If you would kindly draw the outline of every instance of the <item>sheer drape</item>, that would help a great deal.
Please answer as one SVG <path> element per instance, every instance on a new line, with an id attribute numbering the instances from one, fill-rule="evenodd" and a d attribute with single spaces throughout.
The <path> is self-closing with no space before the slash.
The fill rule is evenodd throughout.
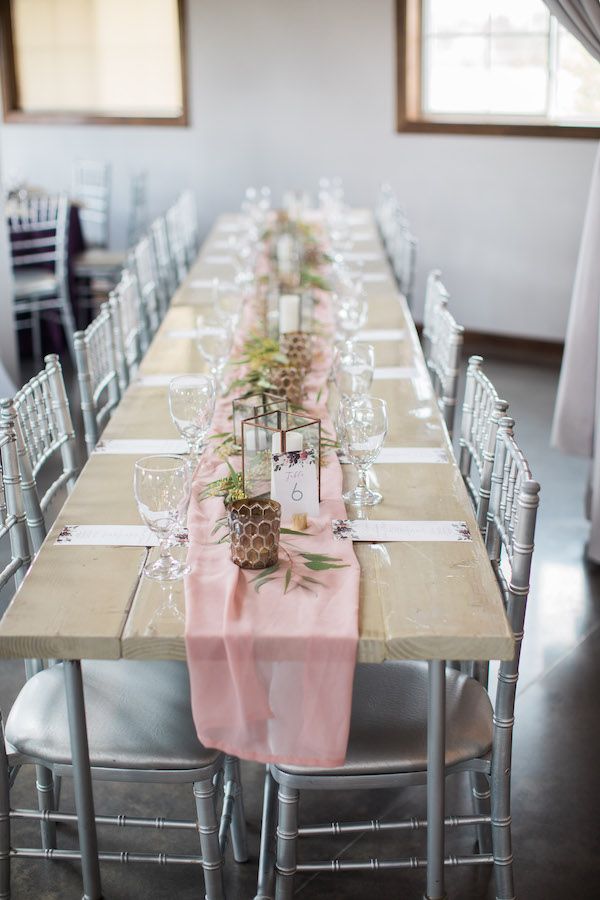
<path id="1" fill-rule="evenodd" d="M 553 427 L 552 443 L 565 453 L 593 457 L 587 511 L 592 524 L 587 556 L 600 563 L 600 147 L 595 162 L 579 254 L 570 310 Z M 544 0 L 549 9 L 595 58 L 600 61 L 600 0 Z"/>

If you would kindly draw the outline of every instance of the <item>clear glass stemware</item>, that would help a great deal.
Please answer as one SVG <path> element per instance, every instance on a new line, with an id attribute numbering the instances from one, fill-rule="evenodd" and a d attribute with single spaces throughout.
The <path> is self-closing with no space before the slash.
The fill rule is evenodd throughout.
<path id="1" fill-rule="evenodd" d="M 186 460 L 178 456 L 159 455 L 145 457 L 135 462 L 134 470 L 134 493 L 140 515 L 145 524 L 158 536 L 160 551 L 159 559 L 145 566 L 144 573 L 147 577 L 162 581 L 180 578 L 190 570 L 184 561 L 175 559 L 171 553 L 171 546 L 178 532 L 185 527 L 191 487 L 190 471 Z"/>
<path id="2" fill-rule="evenodd" d="M 387 432 L 388 423 L 386 402 L 378 398 L 368 397 L 353 397 L 341 400 L 337 422 L 338 438 L 344 454 L 355 467 L 358 475 L 358 483 L 354 489 L 343 494 L 344 501 L 357 507 L 372 506 L 381 502 L 382 494 L 367 487 L 367 472 L 376 459 L 383 445 Z"/>
<path id="3" fill-rule="evenodd" d="M 216 385 L 221 383 L 224 370 L 232 350 L 234 333 L 231 320 L 221 314 L 217 309 L 209 313 L 203 313 L 197 317 L 196 326 L 196 339 L 198 350 L 208 366 Z"/>
<path id="4" fill-rule="evenodd" d="M 334 350 L 333 366 L 332 370 L 335 383 L 342 398 L 368 395 L 372 384 L 374 372 L 374 349 L 372 345 L 364 342 L 352 341 L 342 341 L 336 343 Z"/>
<path id="5" fill-rule="evenodd" d="M 172 420 L 187 444 L 192 463 L 196 464 L 205 446 L 205 442 L 211 423 L 214 412 L 216 393 L 215 384 L 212 377 L 204 375 L 182 375 L 171 379 L 169 386 L 169 407 Z"/>
<path id="6" fill-rule="evenodd" d="M 364 294 L 352 292 L 334 296 L 337 329 L 339 334 L 346 339 L 350 339 L 366 324 L 368 313 L 368 305 Z"/>

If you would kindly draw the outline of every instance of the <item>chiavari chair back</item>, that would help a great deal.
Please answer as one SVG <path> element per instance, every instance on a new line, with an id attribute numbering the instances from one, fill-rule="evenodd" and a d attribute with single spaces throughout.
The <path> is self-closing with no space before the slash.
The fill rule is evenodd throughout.
<path id="1" fill-rule="evenodd" d="M 188 270 L 195 260 L 199 250 L 200 241 L 198 221 L 198 215 L 195 195 L 191 189 L 186 189 L 180 196 L 178 203 L 187 263 Z"/>
<path id="2" fill-rule="evenodd" d="M 117 366 L 119 371 L 120 391 L 124 392 L 136 372 L 142 357 L 149 344 L 149 337 L 136 278 L 130 270 L 124 269 L 118 284 L 109 297 L 109 307 L 112 318 Z"/>
<path id="3" fill-rule="evenodd" d="M 457 400 L 460 358 L 463 341 L 464 328 L 458 324 L 448 309 L 444 299 L 435 309 L 430 324 L 429 356 L 426 360 L 440 409 L 450 436 L 452 436 Z"/>
<path id="4" fill-rule="evenodd" d="M 85 244 L 88 249 L 107 249 L 109 242 L 110 196 L 110 184 L 111 174 L 110 165 L 104 162 L 91 160 L 77 160 L 73 168 L 73 195 L 80 203 L 79 214 Z"/>
<path id="5" fill-rule="evenodd" d="M 482 369 L 483 361 L 482 356 L 471 356 L 468 363 L 460 429 L 460 438 L 459 467 L 476 513 L 478 527 L 484 536 L 486 530 L 497 432 L 499 420 L 507 415 L 508 403 L 500 398 L 494 385 Z"/>
<path id="6" fill-rule="evenodd" d="M 17 317 L 16 329 L 32 328 L 34 358 L 41 360 L 41 316 L 46 313 L 58 313 L 70 350 L 75 329 L 73 313 L 69 295 L 67 260 L 68 232 L 68 202 L 66 196 L 32 195 L 9 212 L 8 225 L 11 238 L 11 251 L 14 276 L 14 309 Z"/>
<path id="7" fill-rule="evenodd" d="M 163 299 L 162 302 L 166 308 L 178 285 L 175 262 L 172 256 L 165 217 L 159 217 L 152 224 L 150 230 L 152 238 L 157 265 L 158 281 Z"/>
<path id="8" fill-rule="evenodd" d="M 22 490 L 17 451 L 17 440 L 13 422 L 3 416 L 0 419 L 0 542 L 8 538 L 10 545 L 10 559 L 0 570 L 0 590 L 14 578 L 14 583 L 18 586 L 23 579 L 31 559 L 27 530 L 24 500 Z"/>
<path id="9" fill-rule="evenodd" d="M 171 255 L 174 265 L 176 275 L 177 285 L 181 283 L 187 274 L 188 264 L 185 241 L 185 226 L 181 214 L 181 208 L 178 201 L 168 209 L 165 217 L 167 230 L 168 240 Z"/>
<path id="10" fill-rule="evenodd" d="M 0 401 L 2 419 L 12 422 L 17 440 L 17 449 L 28 527 L 34 553 L 38 551 L 46 535 L 45 516 L 51 503 L 61 489 L 65 488 L 69 493 L 74 486 L 77 474 L 75 435 L 60 362 L 57 355 L 50 355 L 45 358 L 45 368 L 24 385 L 15 395 L 13 399 Z"/>
<path id="11" fill-rule="evenodd" d="M 150 338 L 154 335 L 166 311 L 161 302 L 162 297 L 159 288 L 152 242 L 149 236 L 145 235 L 138 242 L 133 249 L 130 267 L 135 273 L 137 279 L 142 308 L 145 317 L 147 330 Z"/>
<path id="12" fill-rule="evenodd" d="M 414 285 L 416 269 L 417 240 L 411 232 L 407 222 L 403 219 L 397 225 L 395 232 L 391 237 L 389 251 L 392 265 L 399 289 L 406 299 L 408 306 L 412 310 L 414 291 Z"/>
<path id="13" fill-rule="evenodd" d="M 85 443 L 88 454 L 93 452 L 102 430 L 120 399 L 121 394 L 117 364 L 113 319 L 108 303 L 104 303 L 95 319 L 86 329 L 75 334 L 75 350 L 77 374 L 85 433 Z"/>
<path id="14" fill-rule="evenodd" d="M 130 208 L 127 235 L 127 247 L 131 249 L 142 236 L 145 230 L 147 223 L 147 172 L 141 171 L 136 173 L 131 177 L 130 186 Z"/>

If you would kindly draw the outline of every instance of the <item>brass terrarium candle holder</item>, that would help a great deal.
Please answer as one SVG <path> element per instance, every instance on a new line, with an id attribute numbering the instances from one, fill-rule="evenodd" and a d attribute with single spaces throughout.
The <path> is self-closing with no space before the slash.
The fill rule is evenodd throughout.
<path id="1" fill-rule="evenodd" d="M 273 454 L 289 453 L 293 451 L 313 453 L 316 464 L 318 483 L 318 495 L 320 500 L 320 468 L 321 420 L 287 411 L 276 410 L 242 422 L 242 467 L 244 491 L 247 497 L 270 497 Z"/>
<path id="2" fill-rule="evenodd" d="M 263 392 L 254 394 L 244 398 L 240 398 L 233 400 L 232 407 L 233 429 L 235 443 L 240 447 L 242 443 L 242 422 L 246 419 L 255 417 L 270 411 L 283 410 L 287 410 L 287 401 L 285 397 L 272 393 Z"/>
<path id="3" fill-rule="evenodd" d="M 246 569 L 264 569 L 276 564 L 278 559 L 281 512 L 281 505 L 275 500 L 254 498 L 233 501 L 228 508 L 231 556 L 233 562 L 240 567 Z"/>
<path id="4" fill-rule="evenodd" d="M 283 354 L 288 360 L 289 365 L 305 373 L 310 368 L 313 355 L 313 338 L 312 334 L 302 331 L 291 331 L 281 335 L 280 340 L 280 349 Z"/>

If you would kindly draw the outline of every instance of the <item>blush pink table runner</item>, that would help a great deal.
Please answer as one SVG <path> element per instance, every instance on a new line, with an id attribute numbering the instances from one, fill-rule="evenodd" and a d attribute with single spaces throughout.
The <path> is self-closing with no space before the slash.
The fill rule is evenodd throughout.
<path id="1" fill-rule="evenodd" d="M 301 536 L 281 535 L 280 570 L 257 591 L 254 581 L 260 572 L 241 569 L 231 562 L 229 543 L 216 543 L 221 532 L 213 533 L 216 521 L 226 514 L 222 498 L 198 499 L 205 486 L 228 472 L 222 459 L 208 451 L 195 473 L 189 519 L 191 572 L 185 580 L 186 621 L 185 635 L 194 722 L 202 743 L 248 760 L 328 767 L 343 764 L 346 755 L 358 637 L 358 608 L 360 569 L 350 542 L 334 542 L 330 520 L 345 517 L 341 467 L 335 453 L 328 452 L 321 474 L 321 501 L 319 518 L 309 518 L 309 529 Z M 306 410 L 322 419 L 322 427 L 331 435 L 334 429 L 327 411 L 327 377 L 331 361 L 331 347 L 322 339 L 315 363 L 306 380 Z M 231 396 L 218 401 L 213 432 L 231 431 Z M 338 558 L 339 569 L 316 570 L 307 568 L 302 553 L 318 553 Z M 284 577 L 291 555 L 294 570 L 311 578 L 308 589 L 297 587 L 285 592 Z M 332 315 L 327 294 L 322 294 L 316 313 L 323 326 L 331 327 Z M 253 314 L 248 308 L 243 330 L 247 335 Z M 240 470 L 241 457 L 230 457 L 231 465 Z"/>

